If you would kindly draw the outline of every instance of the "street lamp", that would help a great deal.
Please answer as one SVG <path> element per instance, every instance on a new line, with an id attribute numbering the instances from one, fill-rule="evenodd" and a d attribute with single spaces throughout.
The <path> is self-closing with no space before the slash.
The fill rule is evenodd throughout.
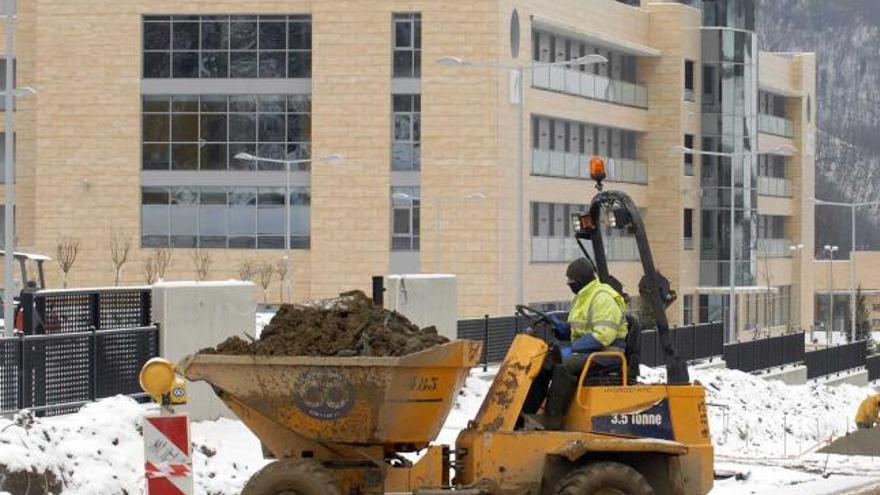
<path id="1" fill-rule="evenodd" d="M 259 162 L 276 163 L 285 165 L 285 198 L 284 203 L 285 207 L 284 222 L 284 244 L 285 254 L 284 259 L 287 265 L 288 281 L 288 299 L 293 303 L 293 287 L 292 283 L 293 275 L 293 269 L 290 254 L 290 239 L 291 235 L 290 228 L 290 174 L 292 165 L 303 164 L 317 162 L 324 162 L 336 164 L 340 163 L 345 160 L 341 155 L 333 154 L 311 159 L 301 159 L 289 160 L 259 157 L 249 153 L 243 152 L 235 154 L 234 158 L 239 160 Z"/>
<path id="2" fill-rule="evenodd" d="M 3 4 L 5 16 L 5 85 L 6 91 L 2 91 L 5 111 L 5 165 L 4 177 L 5 181 L 4 232 L 4 249 L 7 254 L 4 258 L 4 292 L 3 296 L 4 310 L 4 333 L 8 336 L 12 336 L 14 329 L 14 266 L 15 238 L 14 218 L 15 204 L 14 134 L 15 98 L 36 93 L 33 88 L 15 88 L 14 68 L 15 64 L 15 22 L 17 18 L 15 14 L 15 0 L 4 0 Z M 22 280 L 23 286 L 28 281 Z"/>
<path id="3" fill-rule="evenodd" d="M 731 161 L 730 168 L 730 230 L 729 263 L 729 277 L 730 289 L 729 293 L 728 328 L 726 342 L 733 342 L 736 334 L 736 298 L 735 289 L 736 285 L 735 274 L 735 198 L 734 189 L 736 180 L 735 167 Z M 760 155 L 791 154 L 797 150 L 789 145 L 780 145 L 768 151 L 759 152 L 755 151 L 730 153 L 695 150 L 678 144 L 670 150 L 675 154 L 691 154 L 705 156 L 711 156 L 731 158 L 748 156 L 755 157 Z"/>
<path id="4" fill-rule="evenodd" d="M 828 329 L 826 332 L 826 345 L 830 346 L 831 342 L 834 318 L 834 291 L 833 272 L 834 252 L 840 250 L 838 246 L 825 245 L 823 249 L 829 253 L 830 260 L 829 265 L 829 280 L 830 285 L 829 296 L 829 324 Z"/>
<path id="5" fill-rule="evenodd" d="M 856 250 L 856 209 L 862 207 L 880 205 L 880 201 L 860 202 L 847 203 L 843 202 L 836 202 L 820 200 L 815 198 L 809 198 L 817 205 L 822 205 L 844 207 L 849 208 L 851 213 L 851 247 L 849 265 L 849 272 L 851 324 L 851 340 L 856 340 L 856 312 L 855 289 L 855 260 L 854 253 Z"/>
<path id="6" fill-rule="evenodd" d="M 457 57 L 444 56 L 435 61 L 439 65 L 450 67 L 482 68 L 505 71 L 513 71 L 516 75 L 518 115 L 517 164 L 516 245 L 516 304 L 524 304 L 524 245 L 525 241 L 524 232 L 524 169 L 525 99 L 526 95 L 525 84 L 525 72 L 527 68 L 532 69 L 542 67 L 560 67 L 583 66 L 607 63 L 608 59 L 602 55 L 591 54 L 564 61 L 554 62 L 534 62 L 527 65 L 523 64 L 508 65 L 485 62 L 468 61 Z"/>
<path id="7" fill-rule="evenodd" d="M 795 245 L 789 246 L 789 249 L 792 254 L 792 257 L 802 252 L 804 246 L 802 243 Z M 797 327 L 800 328 L 800 295 L 798 295 L 797 315 L 796 324 Z M 792 294 L 789 294 L 789 317 L 791 317 L 791 306 L 792 308 L 791 300 Z M 792 287 L 794 284 L 794 275 L 795 271 L 794 266 L 794 262 L 792 262 Z M 790 321 L 789 323 L 789 329 L 791 326 Z M 800 292 L 800 287 L 798 293 Z M 802 261 L 802 259 L 798 261 Z M 811 337 L 812 340 L 812 334 Z"/>

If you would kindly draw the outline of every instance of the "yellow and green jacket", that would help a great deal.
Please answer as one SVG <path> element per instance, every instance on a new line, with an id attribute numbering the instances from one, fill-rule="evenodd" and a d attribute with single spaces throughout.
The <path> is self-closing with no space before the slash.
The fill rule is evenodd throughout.
<path id="1" fill-rule="evenodd" d="M 611 287 L 595 279 L 578 292 L 574 298 L 568 318 L 572 344 L 572 352 L 591 352 L 598 351 L 611 346 L 622 347 L 628 331 L 627 323 L 625 317 L 626 303 L 622 296 Z"/>

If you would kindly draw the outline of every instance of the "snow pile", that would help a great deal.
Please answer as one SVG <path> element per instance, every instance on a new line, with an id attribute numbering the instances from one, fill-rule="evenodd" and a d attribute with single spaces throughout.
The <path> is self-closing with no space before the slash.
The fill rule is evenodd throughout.
<path id="1" fill-rule="evenodd" d="M 700 382 L 706 390 L 711 432 L 717 453 L 731 455 L 781 457 L 801 454 L 855 429 L 854 418 L 856 410 L 863 399 L 874 392 L 871 388 L 848 385 L 828 386 L 820 384 L 787 385 L 779 381 L 768 381 L 753 375 L 734 370 L 722 369 L 691 370 L 691 379 Z M 665 370 L 641 367 L 643 382 L 659 382 L 665 378 Z"/>
<path id="2" fill-rule="evenodd" d="M 51 472 L 64 484 L 64 494 L 114 494 L 131 493 L 132 487 L 138 487 L 143 481 L 143 445 L 141 434 L 141 425 L 144 408 L 131 399 L 117 397 L 84 406 L 79 413 L 54 418 L 38 419 L 23 413 L 13 422 L 0 419 L 0 464 L 5 465 L 9 471 Z"/>
<path id="3" fill-rule="evenodd" d="M 63 483 L 63 495 L 132 495 L 144 493 L 144 470 L 142 426 L 143 417 L 150 411 L 130 398 L 118 396 L 84 406 L 78 413 L 44 419 L 22 414 L 17 422 L 0 419 L 0 465 L 6 465 L 10 471 L 51 472 Z M 195 493 L 207 495 L 238 495 L 251 475 L 265 464 L 258 439 L 240 422 L 222 419 L 214 422 L 199 422 L 191 424 Z"/>

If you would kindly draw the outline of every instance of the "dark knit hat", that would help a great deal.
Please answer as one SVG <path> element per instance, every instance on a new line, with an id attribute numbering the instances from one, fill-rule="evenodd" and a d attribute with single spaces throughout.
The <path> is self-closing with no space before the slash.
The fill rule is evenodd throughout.
<path id="1" fill-rule="evenodd" d="M 595 277 L 595 272 L 592 263 L 585 258 L 579 258 L 569 264 L 566 272 L 566 276 L 573 281 L 579 282 L 585 285 L 592 281 Z"/>

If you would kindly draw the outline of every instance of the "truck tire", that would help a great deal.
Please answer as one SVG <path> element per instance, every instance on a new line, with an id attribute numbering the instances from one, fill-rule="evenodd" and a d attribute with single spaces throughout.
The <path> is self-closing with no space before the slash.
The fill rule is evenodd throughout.
<path id="1" fill-rule="evenodd" d="M 240 495 L 340 495 L 340 490 L 336 480 L 317 462 L 304 459 L 285 459 L 271 462 L 251 477 L 242 491 Z"/>
<path id="2" fill-rule="evenodd" d="M 655 495 L 654 490 L 640 473 L 628 465 L 615 462 L 595 462 L 571 472 L 558 482 L 554 491 L 554 495 Z"/>

